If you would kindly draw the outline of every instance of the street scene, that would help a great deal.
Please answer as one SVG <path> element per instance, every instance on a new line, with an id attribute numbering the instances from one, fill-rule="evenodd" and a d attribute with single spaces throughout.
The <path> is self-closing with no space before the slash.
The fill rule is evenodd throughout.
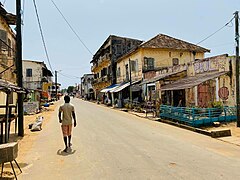
<path id="1" fill-rule="evenodd" d="M 239 146 L 230 144 L 202 135 L 187 130 L 138 117 L 134 115 L 78 99 L 70 99 L 76 108 L 76 114 L 79 120 L 77 127 L 73 129 L 73 144 L 71 152 L 67 153 L 61 152 L 64 148 L 63 142 L 61 138 L 61 132 L 55 110 L 43 131 L 38 133 L 34 141 L 30 146 L 26 144 L 29 148 L 25 153 L 24 158 L 17 161 L 27 163 L 22 169 L 23 173 L 19 175 L 19 179 L 86 179 L 190 179 L 237 179 L 240 175 L 238 168 L 240 164 L 240 157 Z M 60 101 L 57 106 L 64 102 Z"/>
<path id="2" fill-rule="evenodd" d="M 0 151 L 1 179 L 40 180 L 44 179 L 75 180 L 93 180 L 97 179 L 116 180 L 193 179 L 225 179 L 234 180 L 240 178 L 240 100 L 239 15 L 240 3 L 236 0 L 231 2 L 214 0 L 207 4 L 197 0 L 144 1 L 130 0 L 115 1 L 105 0 L 83 1 L 50 1 L 0 0 Z"/>

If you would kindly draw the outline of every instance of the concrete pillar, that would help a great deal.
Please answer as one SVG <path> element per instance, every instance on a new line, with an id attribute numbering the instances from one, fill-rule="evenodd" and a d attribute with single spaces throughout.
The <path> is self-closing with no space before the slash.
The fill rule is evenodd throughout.
<path id="1" fill-rule="evenodd" d="M 219 79 L 218 78 L 214 79 L 216 80 L 216 101 L 219 101 L 219 93 L 218 95 L 219 87 Z"/>
<path id="2" fill-rule="evenodd" d="M 194 94 L 195 106 L 198 106 L 198 86 L 195 86 L 194 89 Z"/>

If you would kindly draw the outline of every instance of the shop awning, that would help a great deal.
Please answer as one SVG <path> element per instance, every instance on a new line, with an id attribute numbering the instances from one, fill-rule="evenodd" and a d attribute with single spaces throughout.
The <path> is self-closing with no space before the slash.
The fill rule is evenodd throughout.
<path id="1" fill-rule="evenodd" d="M 204 82 L 218 77 L 227 73 L 228 72 L 219 72 L 213 71 L 215 72 L 211 72 L 195 75 L 197 76 L 188 77 L 181 79 L 172 83 L 173 84 L 168 84 L 161 87 L 162 92 L 163 91 L 170 90 L 177 90 L 190 88 L 198 85 Z"/>
<path id="2" fill-rule="evenodd" d="M 119 84 L 114 84 L 112 85 L 111 85 L 101 90 L 100 92 L 105 93 L 110 91 L 113 90 L 119 86 Z"/>
<path id="3" fill-rule="evenodd" d="M 129 82 L 122 84 L 118 87 L 113 90 L 109 91 L 114 93 L 122 91 L 124 89 L 129 86 L 130 86 L 130 82 Z M 132 82 L 132 86 L 133 85 L 140 82 L 141 80 L 137 81 Z"/>
<path id="4" fill-rule="evenodd" d="M 186 72 L 186 70 L 182 70 L 182 71 L 175 72 L 162 74 L 159 75 L 150 79 L 145 80 L 141 83 L 139 84 L 141 85 L 146 84 L 153 83 L 162 79 L 166 78 L 170 76 L 175 75 L 179 73 Z"/>
<path id="5" fill-rule="evenodd" d="M 19 87 L 16 85 L 10 82 L 6 81 L 2 79 L 0 79 L 0 91 L 9 92 L 24 93 L 26 93 L 26 90 L 23 88 Z"/>

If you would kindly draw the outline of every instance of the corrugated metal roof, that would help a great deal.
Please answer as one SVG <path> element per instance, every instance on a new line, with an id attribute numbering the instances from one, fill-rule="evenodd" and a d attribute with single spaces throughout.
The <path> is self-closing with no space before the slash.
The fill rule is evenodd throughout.
<path id="1" fill-rule="evenodd" d="M 187 77 L 174 82 L 171 84 L 166 85 L 161 87 L 161 90 L 165 91 L 166 90 L 177 90 L 190 88 L 198 85 L 204 82 L 218 77 L 227 73 L 229 72 L 224 71 L 226 72 L 213 71 L 215 72 L 211 72 L 195 75 L 197 76 Z"/>
<path id="2" fill-rule="evenodd" d="M 140 85 L 152 83 L 160 80 L 170 76 L 173 75 L 186 71 L 187 70 L 181 70 L 183 71 L 174 72 L 163 74 L 161 74 L 153 78 L 145 80 L 141 83 L 140 84 Z"/>
<path id="3" fill-rule="evenodd" d="M 118 87 L 120 85 L 118 84 L 115 84 L 111 85 L 101 90 L 100 92 L 105 93 L 105 92 L 109 92 L 109 91 L 114 89 Z"/>

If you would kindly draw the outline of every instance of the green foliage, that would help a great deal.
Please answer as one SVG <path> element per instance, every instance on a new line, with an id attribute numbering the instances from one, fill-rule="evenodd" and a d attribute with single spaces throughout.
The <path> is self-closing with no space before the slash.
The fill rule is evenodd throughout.
<path id="1" fill-rule="evenodd" d="M 74 86 L 69 86 L 67 90 L 67 93 L 72 93 L 74 89 Z"/>
<path id="2" fill-rule="evenodd" d="M 223 107 L 223 105 L 221 101 L 213 101 L 211 104 L 212 109 L 213 108 L 217 108 L 222 109 Z"/>

